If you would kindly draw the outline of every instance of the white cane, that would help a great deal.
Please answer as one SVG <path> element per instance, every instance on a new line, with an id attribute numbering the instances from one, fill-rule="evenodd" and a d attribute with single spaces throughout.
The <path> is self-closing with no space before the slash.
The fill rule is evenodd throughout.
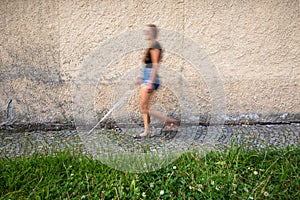
<path id="1" fill-rule="evenodd" d="M 98 123 L 88 132 L 88 136 L 91 132 L 93 132 L 96 127 L 102 122 L 117 108 L 133 93 L 134 89 L 131 89 L 127 91 L 118 101 L 104 116 L 105 117 L 102 117 Z"/>

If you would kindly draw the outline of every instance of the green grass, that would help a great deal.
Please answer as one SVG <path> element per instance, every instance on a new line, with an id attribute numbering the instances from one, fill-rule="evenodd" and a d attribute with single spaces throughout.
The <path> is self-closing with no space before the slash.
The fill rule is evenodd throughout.
<path id="1" fill-rule="evenodd" d="M 222 152 L 210 152 L 205 156 L 201 156 L 195 152 L 186 153 L 170 165 L 159 170 L 147 173 L 136 174 L 121 172 L 108 167 L 100 162 L 80 154 L 67 151 L 59 152 L 51 156 L 42 155 L 37 153 L 30 157 L 6 158 L 0 158 L 0 191 L 1 199 L 175 199 L 291 199 L 299 199 L 300 191 L 299 169 L 300 165 L 300 147 L 291 147 L 280 149 L 270 148 L 263 150 L 249 150 L 239 147 L 232 147 Z"/>

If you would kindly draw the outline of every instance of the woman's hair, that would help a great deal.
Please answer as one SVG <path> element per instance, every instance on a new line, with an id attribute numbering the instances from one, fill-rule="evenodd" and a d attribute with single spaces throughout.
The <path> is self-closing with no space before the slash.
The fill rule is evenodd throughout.
<path id="1" fill-rule="evenodd" d="M 152 24 L 147 24 L 147 26 L 151 28 L 152 32 L 154 38 L 156 39 L 158 34 L 158 29 L 156 25 Z"/>

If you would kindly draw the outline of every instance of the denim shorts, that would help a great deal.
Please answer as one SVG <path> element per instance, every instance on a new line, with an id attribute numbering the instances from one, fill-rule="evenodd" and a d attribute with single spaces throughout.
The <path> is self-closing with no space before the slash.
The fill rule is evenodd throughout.
<path id="1" fill-rule="evenodd" d="M 152 68 L 144 68 L 143 71 L 143 77 L 142 84 L 147 85 L 149 83 L 152 70 Z M 157 73 L 155 79 L 153 86 L 154 86 L 154 90 L 157 90 L 159 88 L 160 84 L 159 76 Z"/>

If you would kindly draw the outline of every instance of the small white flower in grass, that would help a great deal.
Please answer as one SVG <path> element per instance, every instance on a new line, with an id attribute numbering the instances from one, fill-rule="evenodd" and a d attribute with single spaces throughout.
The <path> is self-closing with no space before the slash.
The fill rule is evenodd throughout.
<path id="1" fill-rule="evenodd" d="M 146 197 L 146 193 L 144 191 L 142 194 L 142 197 Z"/>
<path id="2" fill-rule="evenodd" d="M 198 185 L 198 186 L 201 190 L 204 189 L 203 185 L 201 184 Z"/>
<path id="3" fill-rule="evenodd" d="M 255 199 L 251 196 L 249 196 L 249 199 L 251 200 Z"/>
<path id="4" fill-rule="evenodd" d="M 161 190 L 160 193 L 160 195 L 164 195 L 164 190 Z"/>
<path id="5" fill-rule="evenodd" d="M 256 171 L 252 172 L 255 174 L 253 175 L 258 175 L 258 172 Z"/>
<path id="6" fill-rule="evenodd" d="M 176 166 L 173 166 L 173 169 L 176 170 Z"/>
<path id="7" fill-rule="evenodd" d="M 211 184 L 212 185 L 214 185 L 214 181 L 212 179 Z"/>
<path id="8" fill-rule="evenodd" d="M 237 185 L 233 183 L 232 185 L 235 191 L 237 189 Z"/>
<path id="9" fill-rule="evenodd" d="M 265 191 L 264 194 L 264 196 L 267 196 L 265 197 L 269 196 L 269 193 Z"/>
<path id="10" fill-rule="evenodd" d="M 72 176 L 74 176 L 73 172 L 71 175 Z"/>
<path id="11" fill-rule="evenodd" d="M 154 183 L 150 183 L 150 187 L 153 188 L 154 188 Z"/>
<path id="12" fill-rule="evenodd" d="M 218 186 L 217 185 L 215 189 L 218 191 L 220 190 Z"/>

